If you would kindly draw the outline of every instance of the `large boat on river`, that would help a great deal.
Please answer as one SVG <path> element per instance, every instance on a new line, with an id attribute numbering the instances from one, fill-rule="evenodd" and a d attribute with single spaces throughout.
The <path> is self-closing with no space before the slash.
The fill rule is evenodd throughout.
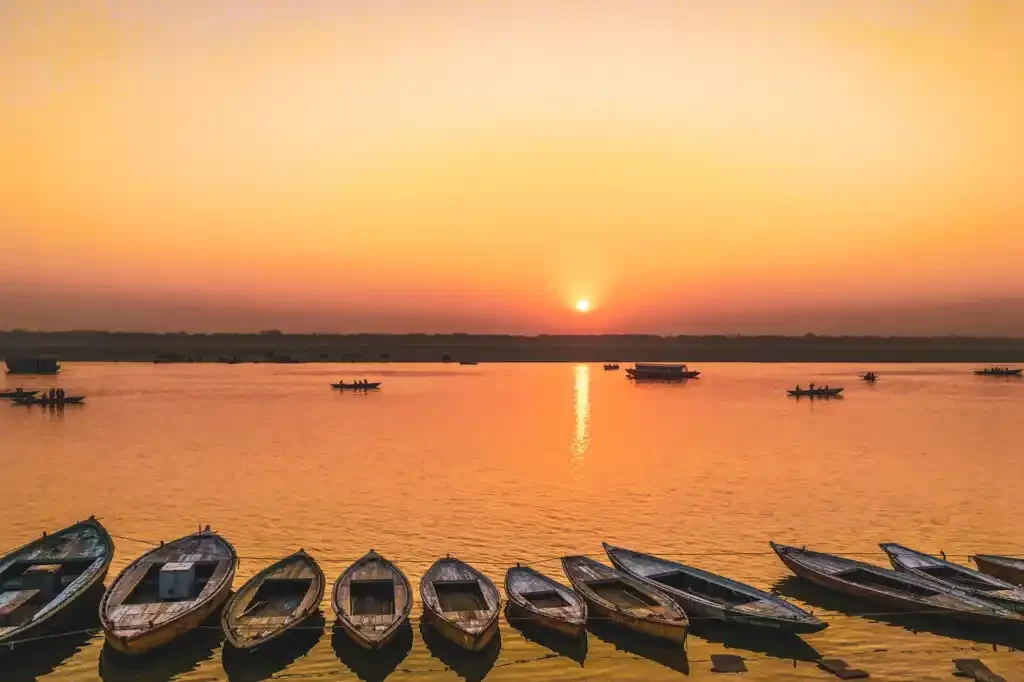
<path id="1" fill-rule="evenodd" d="M 988 376 L 1021 376 L 1022 372 L 1024 372 L 1024 368 L 1013 368 L 1001 366 L 994 366 L 974 371 L 975 375 Z"/>
<path id="2" fill-rule="evenodd" d="M 8 374 L 25 374 L 48 375 L 56 374 L 60 371 L 61 367 L 57 357 L 53 356 L 8 356 L 5 358 Z"/>
<path id="3" fill-rule="evenodd" d="M 625 370 L 629 378 L 640 380 L 671 381 L 696 378 L 700 376 L 701 371 L 691 370 L 684 364 L 648 363 L 636 363 L 633 368 L 629 368 Z"/>

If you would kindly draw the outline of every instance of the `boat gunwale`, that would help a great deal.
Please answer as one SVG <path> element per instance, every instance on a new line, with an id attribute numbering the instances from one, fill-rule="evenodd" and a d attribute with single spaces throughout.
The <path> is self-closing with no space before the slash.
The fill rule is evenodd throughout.
<path id="1" fill-rule="evenodd" d="M 237 649 L 246 650 L 265 644 L 289 631 L 309 618 L 319 611 L 326 588 L 326 578 L 319 565 L 311 555 L 301 549 L 283 558 L 264 568 L 248 580 L 225 602 L 220 619 L 222 629 L 228 642 Z M 313 568 L 318 584 L 318 596 L 306 613 L 300 617 L 294 618 L 268 635 L 255 639 L 248 643 L 240 643 L 229 623 L 231 607 L 236 600 L 246 593 L 248 587 L 256 581 L 264 582 L 268 574 L 293 561 L 303 561 Z M 299 613 L 298 608 L 292 613 Z"/>
<path id="2" fill-rule="evenodd" d="M 371 648 L 382 646 L 389 642 L 396 632 L 409 620 L 414 600 L 410 581 L 403 571 L 393 562 L 372 549 L 365 555 L 348 566 L 335 581 L 332 589 L 331 604 L 337 619 L 341 621 L 345 630 L 350 636 L 357 637 Z M 406 603 L 401 613 L 395 615 L 395 619 L 389 627 L 378 637 L 372 638 L 368 637 L 352 622 L 347 609 L 341 609 L 339 601 L 339 592 L 346 580 L 351 585 L 350 575 L 357 567 L 366 562 L 373 559 L 377 559 L 391 570 L 404 584 L 407 595 Z"/>
<path id="3" fill-rule="evenodd" d="M 563 585 L 552 578 L 528 566 L 517 566 L 506 569 L 504 585 L 507 602 L 526 611 L 531 615 L 564 623 L 568 625 L 584 627 L 588 617 L 588 608 L 585 599 L 570 587 Z M 572 595 L 575 605 L 581 613 L 577 616 L 563 616 L 538 608 L 530 602 L 517 590 L 510 589 L 512 571 L 523 571 L 538 576 L 544 582 L 553 584 L 566 590 Z"/>
<path id="4" fill-rule="evenodd" d="M 688 615 L 672 596 L 662 590 L 619 570 L 596 561 L 584 555 L 573 555 L 561 557 L 563 569 L 573 588 L 582 598 L 592 600 L 602 608 L 631 620 L 688 629 L 690 625 Z M 654 614 L 638 614 L 622 607 L 602 597 L 583 580 L 575 575 L 575 567 L 584 562 L 590 562 L 614 573 L 616 578 L 642 593 L 654 593 L 655 599 L 659 606 L 674 610 L 681 620 L 674 621 Z"/>
<path id="5" fill-rule="evenodd" d="M 55 617 L 74 607 L 75 602 L 104 580 L 114 557 L 115 545 L 112 537 L 103 525 L 93 515 L 90 518 L 73 524 L 65 528 L 35 539 L 0 556 L 0 565 L 10 559 L 17 560 L 17 556 L 27 551 L 34 546 L 54 537 L 67 533 L 81 526 L 88 526 L 97 530 L 106 550 L 103 556 L 97 558 L 102 560 L 101 565 L 94 570 L 88 580 L 64 600 L 64 604 L 41 618 L 21 625 L 0 636 L 0 643 L 12 646 L 17 642 L 8 641 L 13 637 L 23 634 L 37 628 L 42 628 Z M 52 599 L 47 604 L 52 603 Z"/>
<path id="6" fill-rule="evenodd" d="M 202 530 L 176 539 L 153 548 L 138 557 L 121 571 L 105 590 L 98 609 L 102 628 L 105 634 L 114 633 L 111 636 L 128 643 L 148 635 L 176 626 L 178 622 L 192 615 L 203 606 L 217 599 L 225 587 L 230 591 L 238 563 L 237 553 L 229 541 L 217 532 Z M 156 552 L 178 542 L 200 536 L 214 536 L 229 549 L 229 566 L 221 580 L 221 584 L 206 598 L 202 600 L 195 599 L 190 607 L 160 625 L 151 628 L 141 629 L 136 635 L 128 636 L 116 634 L 117 628 L 107 617 L 105 612 L 114 589 L 120 581 L 139 565 Z"/>
<path id="7" fill-rule="evenodd" d="M 470 564 L 455 557 L 441 557 L 433 563 L 423 575 L 420 581 L 420 594 L 424 609 L 432 615 L 445 623 L 475 639 L 480 638 L 496 625 L 500 617 L 501 609 L 501 596 L 496 584 L 488 577 Z M 478 582 L 482 582 L 492 588 L 496 597 L 496 603 L 493 609 L 489 608 L 476 612 L 487 613 L 486 623 L 477 631 L 466 627 L 462 624 L 463 618 L 454 619 L 447 617 L 444 612 L 434 606 L 423 592 L 429 588 L 434 594 L 434 599 L 438 598 L 433 580 L 428 577 L 442 562 L 455 562 L 468 568 Z"/>

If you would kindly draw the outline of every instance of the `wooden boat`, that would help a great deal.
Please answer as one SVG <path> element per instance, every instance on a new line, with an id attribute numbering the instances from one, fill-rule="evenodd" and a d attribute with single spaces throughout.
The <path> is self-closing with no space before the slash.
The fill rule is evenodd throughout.
<path id="1" fill-rule="evenodd" d="M 586 601 L 588 608 L 588 617 L 606 619 L 641 633 L 685 644 L 689 622 L 685 613 L 672 598 L 661 591 L 637 579 L 584 556 L 569 556 L 561 558 L 562 566 L 574 589 Z"/>
<path id="2" fill-rule="evenodd" d="M 228 642 L 237 649 L 251 649 L 273 640 L 317 613 L 325 591 L 326 582 L 322 571 L 315 560 L 302 549 L 295 553 L 263 569 L 230 598 L 222 612 L 221 625 Z"/>
<path id="3" fill-rule="evenodd" d="M 1024 372 L 1024 368 L 994 367 L 991 367 L 979 370 L 975 370 L 974 374 L 984 376 L 1020 376 Z"/>
<path id="4" fill-rule="evenodd" d="M 980 572 L 1013 584 L 1024 585 L 1024 558 L 1018 558 L 996 555 L 979 554 L 972 557 Z"/>
<path id="5" fill-rule="evenodd" d="M 572 637 L 581 636 L 585 629 L 587 614 L 586 602 L 572 590 L 549 577 L 531 568 L 518 565 L 507 570 L 505 578 L 505 592 L 509 604 L 515 608 L 519 617 L 528 618 L 541 625 Z"/>
<path id="6" fill-rule="evenodd" d="M 114 554 L 114 543 L 104 527 L 93 516 L 86 520 L 51 534 L 47 534 L 5 555 L 0 561 L 0 645 L 12 646 L 21 640 L 33 637 L 60 624 L 64 617 L 74 612 L 78 604 L 88 603 L 91 597 L 98 597 L 103 589 L 103 581 Z"/>
<path id="7" fill-rule="evenodd" d="M 843 392 L 844 388 L 815 388 L 813 389 L 791 389 L 787 390 L 787 395 L 795 397 L 834 397 L 838 396 Z"/>
<path id="8" fill-rule="evenodd" d="M 391 642 L 397 632 L 408 620 L 413 603 L 412 588 L 405 574 L 393 563 L 371 549 L 367 554 L 347 568 L 335 583 L 332 598 L 332 604 L 338 621 L 351 639 L 366 649 L 379 649 Z"/>
<path id="9" fill-rule="evenodd" d="M 57 374 L 61 368 L 58 358 L 54 356 L 33 356 L 27 357 L 7 356 L 5 359 L 8 374 L 24 374 L 47 375 Z"/>
<path id="10" fill-rule="evenodd" d="M 18 405 L 26 405 L 24 406 L 36 405 L 47 406 L 74 405 L 81 404 L 84 400 L 86 396 L 67 396 L 63 398 L 50 398 L 46 396 L 42 397 L 24 397 L 14 398 L 13 402 Z"/>
<path id="11" fill-rule="evenodd" d="M 698 378 L 702 372 L 694 370 L 689 370 L 686 364 L 640 363 L 636 363 L 633 368 L 629 368 L 625 370 L 629 378 L 637 380 L 672 381 L 687 379 Z"/>
<path id="12" fill-rule="evenodd" d="M 826 623 L 777 596 L 709 572 L 647 554 L 603 544 L 606 553 L 616 569 L 664 592 L 675 599 L 687 614 L 733 623 L 763 627 L 794 633 L 813 633 L 827 628 Z"/>
<path id="13" fill-rule="evenodd" d="M 868 372 L 860 376 L 863 380 L 869 382 L 873 382 L 877 381 L 877 375 L 873 372 Z"/>
<path id="14" fill-rule="evenodd" d="M 977 597 L 993 602 L 1006 609 L 1024 613 L 1024 589 L 999 579 L 960 565 L 893 543 L 884 543 L 879 546 L 888 555 L 893 566 L 896 570 L 932 580 L 953 588 L 957 588 Z"/>
<path id="15" fill-rule="evenodd" d="M 31 398 L 37 394 L 37 390 L 26 391 L 21 389 L 15 389 L 17 390 L 0 392 L 0 399 L 8 399 Z"/>
<path id="16" fill-rule="evenodd" d="M 421 579 L 420 590 L 426 616 L 444 637 L 464 648 L 473 651 L 479 651 L 485 648 L 497 632 L 500 601 L 500 595 L 493 582 L 470 565 L 452 557 L 446 557 L 435 562 Z"/>
<path id="17" fill-rule="evenodd" d="M 927 613 L 975 622 L 993 624 L 1024 624 L 1024 616 L 934 581 L 837 556 L 774 543 L 769 543 L 784 564 L 797 575 L 818 585 L 850 596 L 879 602 L 898 612 L 919 614 Z"/>
<path id="18" fill-rule="evenodd" d="M 476 361 L 459 361 L 459 365 L 471 366 L 477 365 L 480 364 Z"/>
<path id="19" fill-rule="evenodd" d="M 343 382 L 333 383 L 331 384 L 332 388 L 342 390 L 370 390 L 379 388 L 382 382 L 352 383 L 347 383 Z"/>
<path id="20" fill-rule="evenodd" d="M 604 364 L 603 366 L 604 370 L 610 371 L 614 371 L 620 369 L 619 365 L 615 363 L 610 363 L 608 364 Z"/>
<path id="21" fill-rule="evenodd" d="M 236 551 L 225 539 L 211 531 L 208 525 L 204 530 L 152 549 L 137 559 L 120 573 L 104 594 L 98 610 L 108 645 L 125 654 L 143 653 L 172 641 L 198 625 L 220 608 L 229 595 L 237 563 Z"/>

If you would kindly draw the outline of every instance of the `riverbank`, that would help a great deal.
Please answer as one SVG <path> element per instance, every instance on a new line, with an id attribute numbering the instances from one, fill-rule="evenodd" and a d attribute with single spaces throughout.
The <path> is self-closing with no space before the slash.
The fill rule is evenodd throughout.
<path id="1" fill-rule="evenodd" d="M 550 335 L 528 336 L 451 334 L 358 334 L 346 335 L 324 334 L 297 335 L 269 332 L 254 334 L 166 334 L 90 331 L 50 332 L 0 331 L 0 355 L 53 354 L 65 361 L 205 362 L 459 362 L 604 362 L 608 361 L 761 362 L 966 362 L 983 364 L 1024 362 L 1024 338 L 935 337 L 723 336 L 587 335 Z"/>

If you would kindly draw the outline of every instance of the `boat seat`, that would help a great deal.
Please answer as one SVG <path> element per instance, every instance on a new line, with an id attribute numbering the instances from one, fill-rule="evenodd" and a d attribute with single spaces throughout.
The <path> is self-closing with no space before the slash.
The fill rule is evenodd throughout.
<path id="1" fill-rule="evenodd" d="M 3 601 L 0 605 L 0 626 L 6 627 L 15 626 L 21 623 L 25 614 L 20 612 L 31 604 L 30 603 L 40 595 L 40 590 L 36 589 L 21 590 L 4 592 L 0 597 Z"/>

